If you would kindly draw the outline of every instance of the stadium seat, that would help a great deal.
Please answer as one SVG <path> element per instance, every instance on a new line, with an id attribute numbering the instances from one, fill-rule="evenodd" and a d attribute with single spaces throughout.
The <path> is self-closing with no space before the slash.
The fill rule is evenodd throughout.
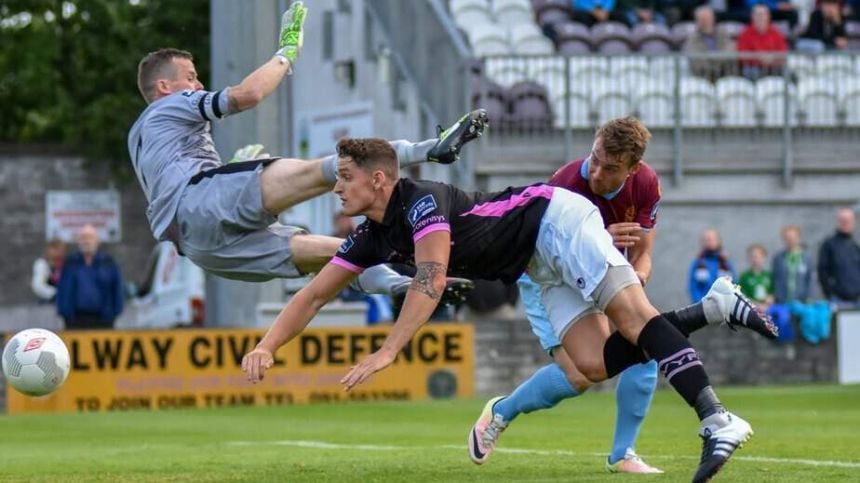
<path id="1" fill-rule="evenodd" d="M 597 115 L 597 122 L 601 124 L 611 119 L 628 115 L 633 112 L 633 106 L 627 85 L 610 77 L 606 81 L 595 86 L 592 105 Z"/>
<path id="2" fill-rule="evenodd" d="M 627 41 L 622 39 L 610 38 L 602 41 L 597 44 L 597 52 L 604 54 L 625 54 L 629 53 L 633 50 L 630 43 Z"/>
<path id="3" fill-rule="evenodd" d="M 670 51 L 673 42 L 673 38 L 668 28 L 663 25 L 654 23 L 640 23 L 631 30 L 630 35 L 632 44 L 639 50 L 642 50 L 644 44 L 647 42 L 654 44 L 663 44 L 669 49 L 665 51 Z"/>
<path id="4" fill-rule="evenodd" d="M 510 87 L 516 83 L 529 79 L 528 68 L 524 58 L 518 57 L 502 58 L 494 57 L 485 60 L 485 72 L 488 78 L 505 88 Z"/>
<path id="5" fill-rule="evenodd" d="M 504 26 L 510 27 L 521 24 L 531 24 L 536 25 L 534 22 L 534 14 L 531 3 L 527 0 L 493 0 L 493 8 L 497 22 Z"/>
<path id="6" fill-rule="evenodd" d="M 805 126 L 822 127 L 832 127 L 837 125 L 838 119 L 838 107 L 835 82 L 832 78 L 818 77 L 810 77 L 799 80 L 797 89 L 798 93 L 800 115 Z"/>
<path id="7" fill-rule="evenodd" d="M 650 71 L 652 76 L 658 79 L 668 79 L 676 77 L 676 67 L 680 69 L 680 74 L 682 77 L 689 74 L 689 58 L 682 56 L 659 56 L 651 59 L 650 66 Z"/>
<path id="8" fill-rule="evenodd" d="M 567 0 L 533 0 L 532 3 L 538 24 L 542 27 L 567 22 L 572 19 L 571 3 Z"/>
<path id="9" fill-rule="evenodd" d="M 591 46 L 592 42 L 591 33 L 586 25 L 576 22 L 564 22 L 559 24 L 554 24 L 554 29 L 559 45 L 567 41 L 575 40 Z"/>
<path id="10" fill-rule="evenodd" d="M 681 115 L 683 127 L 713 127 L 716 123 L 716 103 L 714 87 L 708 80 L 695 77 L 685 77 L 681 79 L 680 89 L 681 99 Z"/>
<path id="11" fill-rule="evenodd" d="M 590 32 L 591 32 L 592 42 L 596 46 L 608 40 L 621 40 L 629 45 L 631 42 L 630 30 L 627 26 L 618 22 L 610 21 L 606 22 L 598 23 L 591 27 Z"/>
<path id="12" fill-rule="evenodd" d="M 552 113 L 548 101 L 547 90 L 540 84 L 530 81 L 515 84 L 507 93 L 511 103 L 511 119 L 516 127 L 532 129 L 546 129 L 552 124 Z"/>
<path id="13" fill-rule="evenodd" d="M 478 24 L 470 26 L 469 31 L 470 35 L 469 39 L 475 56 L 479 57 L 497 55 L 504 55 L 511 54 L 512 50 L 508 41 L 507 32 L 496 24 Z"/>
<path id="14" fill-rule="evenodd" d="M 816 71 L 818 76 L 834 78 L 838 78 L 848 76 L 853 76 L 855 72 L 854 62 L 851 56 L 839 54 L 828 54 L 817 56 Z"/>
<path id="15" fill-rule="evenodd" d="M 785 20 L 780 21 L 773 21 L 772 26 L 778 30 L 783 36 L 789 43 L 793 37 L 790 26 L 789 22 Z"/>
<path id="16" fill-rule="evenodd" d="M 845 25 L 845 29 L 846 35 L 849 39 L 853 38 L 857 39 L 860 38 L 860 21 L 847 21 Z"/>
<path id="17" fill-rule="evenodd" d="M 789 102 L 789 122 L 795 126 L 797 122 L 796 118 L 797 96 L 796 87 L 790 83 L 786 86 L 785 79 L 779 76 L 767 76 L 756 81 L 756 93 L 762 124 L 767 127 L 776 127 L 783 126 L 785 122 L 785 100 L 786 87 L 788 88 Z"/>
<path id="18" fill-rule="evenodd" d="M 812 56 L 800 54 L 789 54 L 787 58 L 787 65 L 790 71 L 799 78 L 816 76 L 816 66 L 814 58 Z"/>
<path id="19" fill-rule="evenodd" d="M 592 128 L 594 124 L 591 119 L 591 104 L 588 94 L 577 92 L 571 92 L 566 95 L 562 94 L 552 99 L 554 119 L 554 126 L 558 128 L 563 128 L 567 127 L 576 128 Z M 570 118 L 569 122 L 565 123 L 565 104 L 566 100 L 570 110 Z"/>
<path id="20" fill-rule="evenodd" d="M 653 38 L 643 41 L 638 47 L 638 51 L 644 54 L 666 54 L 672 52 L 673 46 L 671 42 L 667 40 Z"/>
<path id="21" fill-rule="evenodd" d="M 546 55 L 555 53 L 555 48 L 551 41 L 544 36 L 542 31 L 533 23 L 526 23 L 510 26 L 510 42 L 516 54 L 535 55 Z"/>
<path id="22" fill-rule="evenodd" d="M 558 46 L 558 53 L 565 55 L 572 55 L 591 54 L 591 43 L 576 39 L 571 39 L 560 42 Z"/>
<path id="23" fill-rule="evenodd" d="M 449 7 L 455 23 L 458 27 L 465 28 L 469 28 L 475 25 L 485 24 L 489 24 L 493 22 L 488 0 L 450 0 Z"/>
<path id="24" fill-rule="evenodd" d="M 533 80 L 545 86 L 550 93 L 561 93 L 564 88 L 565 76 L 565 59 L 557 56 L 553 57 L 544 57 L 527 59 L 529 68 L 528 73 L 529 79 Z"/>
<path id="25" fill-rule="evenodd" d="M 836 88 L 838 103 L 841 108 L 845 125 L 855 127 L 860 126 L 860 75 L 839 79 L 836 83 Z"/>
<path id="26" fill-rule="evenodd" d="M 674 126 L 674 121 L 675 103 L 671 86 L 653 79 L 646 78 L 643 82 L 638 83 L 635 87 L 631 85 L 631 89 L 635 94 L 636 98 L 635 105 L 638 116 L 643 123 L 652 128 L 668 128 Z"/>
<path id="27" fill-rule="evenodd" d="M 597 85 L 605 81 L 609 76 L 610 72 L 608 60 L 604 57 L 592 56 L 594 57 L 574 57 L 570 59 L 570 64 L 571 80 L 573 84 L 576 84 L 577 88 L 592 89 Z"/>
<path id="28" fill-rule="evenodd" d="M 717 27 L 720 30 L 726 33 L 732 40 L 736 40 L 737 38 L 744 29 L 746 25 L 740 22 L 732 21 L 725 21 L 719 23 Z"/>
<path id="29" fill-rule="evenodd" d="M 671 32 L 674 44 L 677 50 L 681 50 L 686 42 L 686 40 L 694 34 L 696 30 L 696 26 L 694 22 L 688 21 L 682 21 L 673 25 Z"/>
<path id="30" fill-rule="evenodd" d="M 612 76 L 618 78 L 625 78 L 634 79 L 638 76 L 642 79 L 649 77 L 649 64 L 647 58 L 640 56 L 622 56 L 620 57 L 612 57 L 609 59 L 610 65 L 610 71 Z"/>
<path id="31" fill-rule="evenodd" d="M 756 114 L 756 90 L 753 82 L 743 77 L 729 76 L 717 80 L 715 88 L 718 101 L 718 107 L 721 117 L 721 125 L 727 127 L 751 127 L 757 125 Z"/>
<path id="32" fill-rule="evenodd" d="M 506 90 L 497 84 L 487 79 L 477 76 L 473 76 L 472 88 L 473 90 L 472 100 L 475 107 L 481 107 L 487 110 L 488 116 L 492 123 L 504 123 L 509 119 L 509 101 Z M 484 96 L 482 99 L 482 85 L 484 92 Z"/>

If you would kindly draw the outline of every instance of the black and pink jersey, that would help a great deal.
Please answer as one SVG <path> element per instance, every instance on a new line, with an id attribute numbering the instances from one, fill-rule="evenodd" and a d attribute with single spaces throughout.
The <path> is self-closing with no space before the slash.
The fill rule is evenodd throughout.
<path id="1" fill-rule="evenodd" d="M 414 244 L 429 233 L 442 230 L 451 232 L 451 250 L 448 273 L 453 276 L 513 282 L 523 273 L 532 256 L 542 218 L 552 196 L 554 188 L 543 183 L 522 187 L 510 187 L 503 191 L 492 193 L 467 193 L 447 184 L 428 181 L 416 181 L 404 178 L 398 181 L 387 206 L 382 223 L 366 220 L 345 240 L 332 262 L 357 273 L 368 267 L 382 263 L 395 262 L 414 263 Z"/>

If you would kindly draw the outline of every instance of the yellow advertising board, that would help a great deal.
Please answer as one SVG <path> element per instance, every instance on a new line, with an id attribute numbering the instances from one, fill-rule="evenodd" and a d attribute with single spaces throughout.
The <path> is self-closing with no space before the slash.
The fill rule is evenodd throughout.
<path id="1" fill-rule="evenodd" d="M 381 347 L 390 327 L 323 328 L 307 330 L 276 354 L 275 365 L 260 384 L 250 385 L 241 369 L 242 356 L 255 346 L 264 333 L 260 330 L 82 331 L 60 333 L 71 353 L 71 372 L 65 384 L 55 393 L 39 399 L 23 396 L 6 383 L 7 413 L 74 411 L 78 412 L 147 409 L 151 410 L 238 405 L 271 405 L 359 400 L 409 400 L 429 398 L 470 397 L 474 395 L 474 332 L 471 324 L 428 324 L 416 335 L 398 356 L 393 365 L 377 374 L 367 383 L 346 392 L 338 382 L 355 362 Z"/>

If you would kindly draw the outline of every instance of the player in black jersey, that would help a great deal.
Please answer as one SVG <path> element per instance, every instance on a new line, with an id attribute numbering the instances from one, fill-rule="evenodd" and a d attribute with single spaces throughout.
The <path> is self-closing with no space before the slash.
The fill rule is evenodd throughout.
<path id="1" fill-rule="evenodd" d="M 614 376 L 632 365 L 654 359 L 668 381 L 696 412 L 701 422 L 700 436 L 704 439 L 702 458 L 693 482 L 709 480 L 752 433 L 749 423 L 725 410 L 711 386 L 701 361 L 685 336 L 651 305 L 632 267 L 614 246 L 596 207 L 585 198 L 569 191 L 542 184 L 507 189 L 497 193 L 467 193 L 447 184 L 399 179 L 396 155 L 388 143 L 380 139 L 345 139 L 338 143 L 338 179 L 334 190 L 341 200 L 345 215 L 364 215 L 368 218 L 346 239 L 337 254 L 309 284 L 291 299 L 257 347 L 243 358 L 243 368 L 252 382 L 258 382 L 273 363 L 273 353 L 300 333 L 320 309 L 365 268 L 384 262 L 412 262 L 417 270 L 397 321 L 380 349 L 357 363 L 341 381 L 348 390 L 368 380 L 374 373 L 392 364 L 398 353 L 434 311 L 445 285 L 446 274 L 512 282 L 525 270 L 539 286 L 554 330 L 579 371 L 595 383 Z M 583 310 L 603 311 L 618 328 L 612 332 L 605 318 L 579 318 Z"/>

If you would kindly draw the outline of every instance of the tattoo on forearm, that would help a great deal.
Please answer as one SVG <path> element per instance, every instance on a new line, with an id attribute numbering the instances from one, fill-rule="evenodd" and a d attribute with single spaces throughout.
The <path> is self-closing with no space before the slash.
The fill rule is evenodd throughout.
<path id="1" fill-rule="evenodd" d="M 440 299 L 441 294 L 434 286 L 433 282 L 439 274 L 445 275 L 446 271 L 445 265 L 437 262 L 421 262 L 416 265 L 417 272 L 412 281 L 410 289 L 418 291 L 428 296 L 432 299 Z"/>

